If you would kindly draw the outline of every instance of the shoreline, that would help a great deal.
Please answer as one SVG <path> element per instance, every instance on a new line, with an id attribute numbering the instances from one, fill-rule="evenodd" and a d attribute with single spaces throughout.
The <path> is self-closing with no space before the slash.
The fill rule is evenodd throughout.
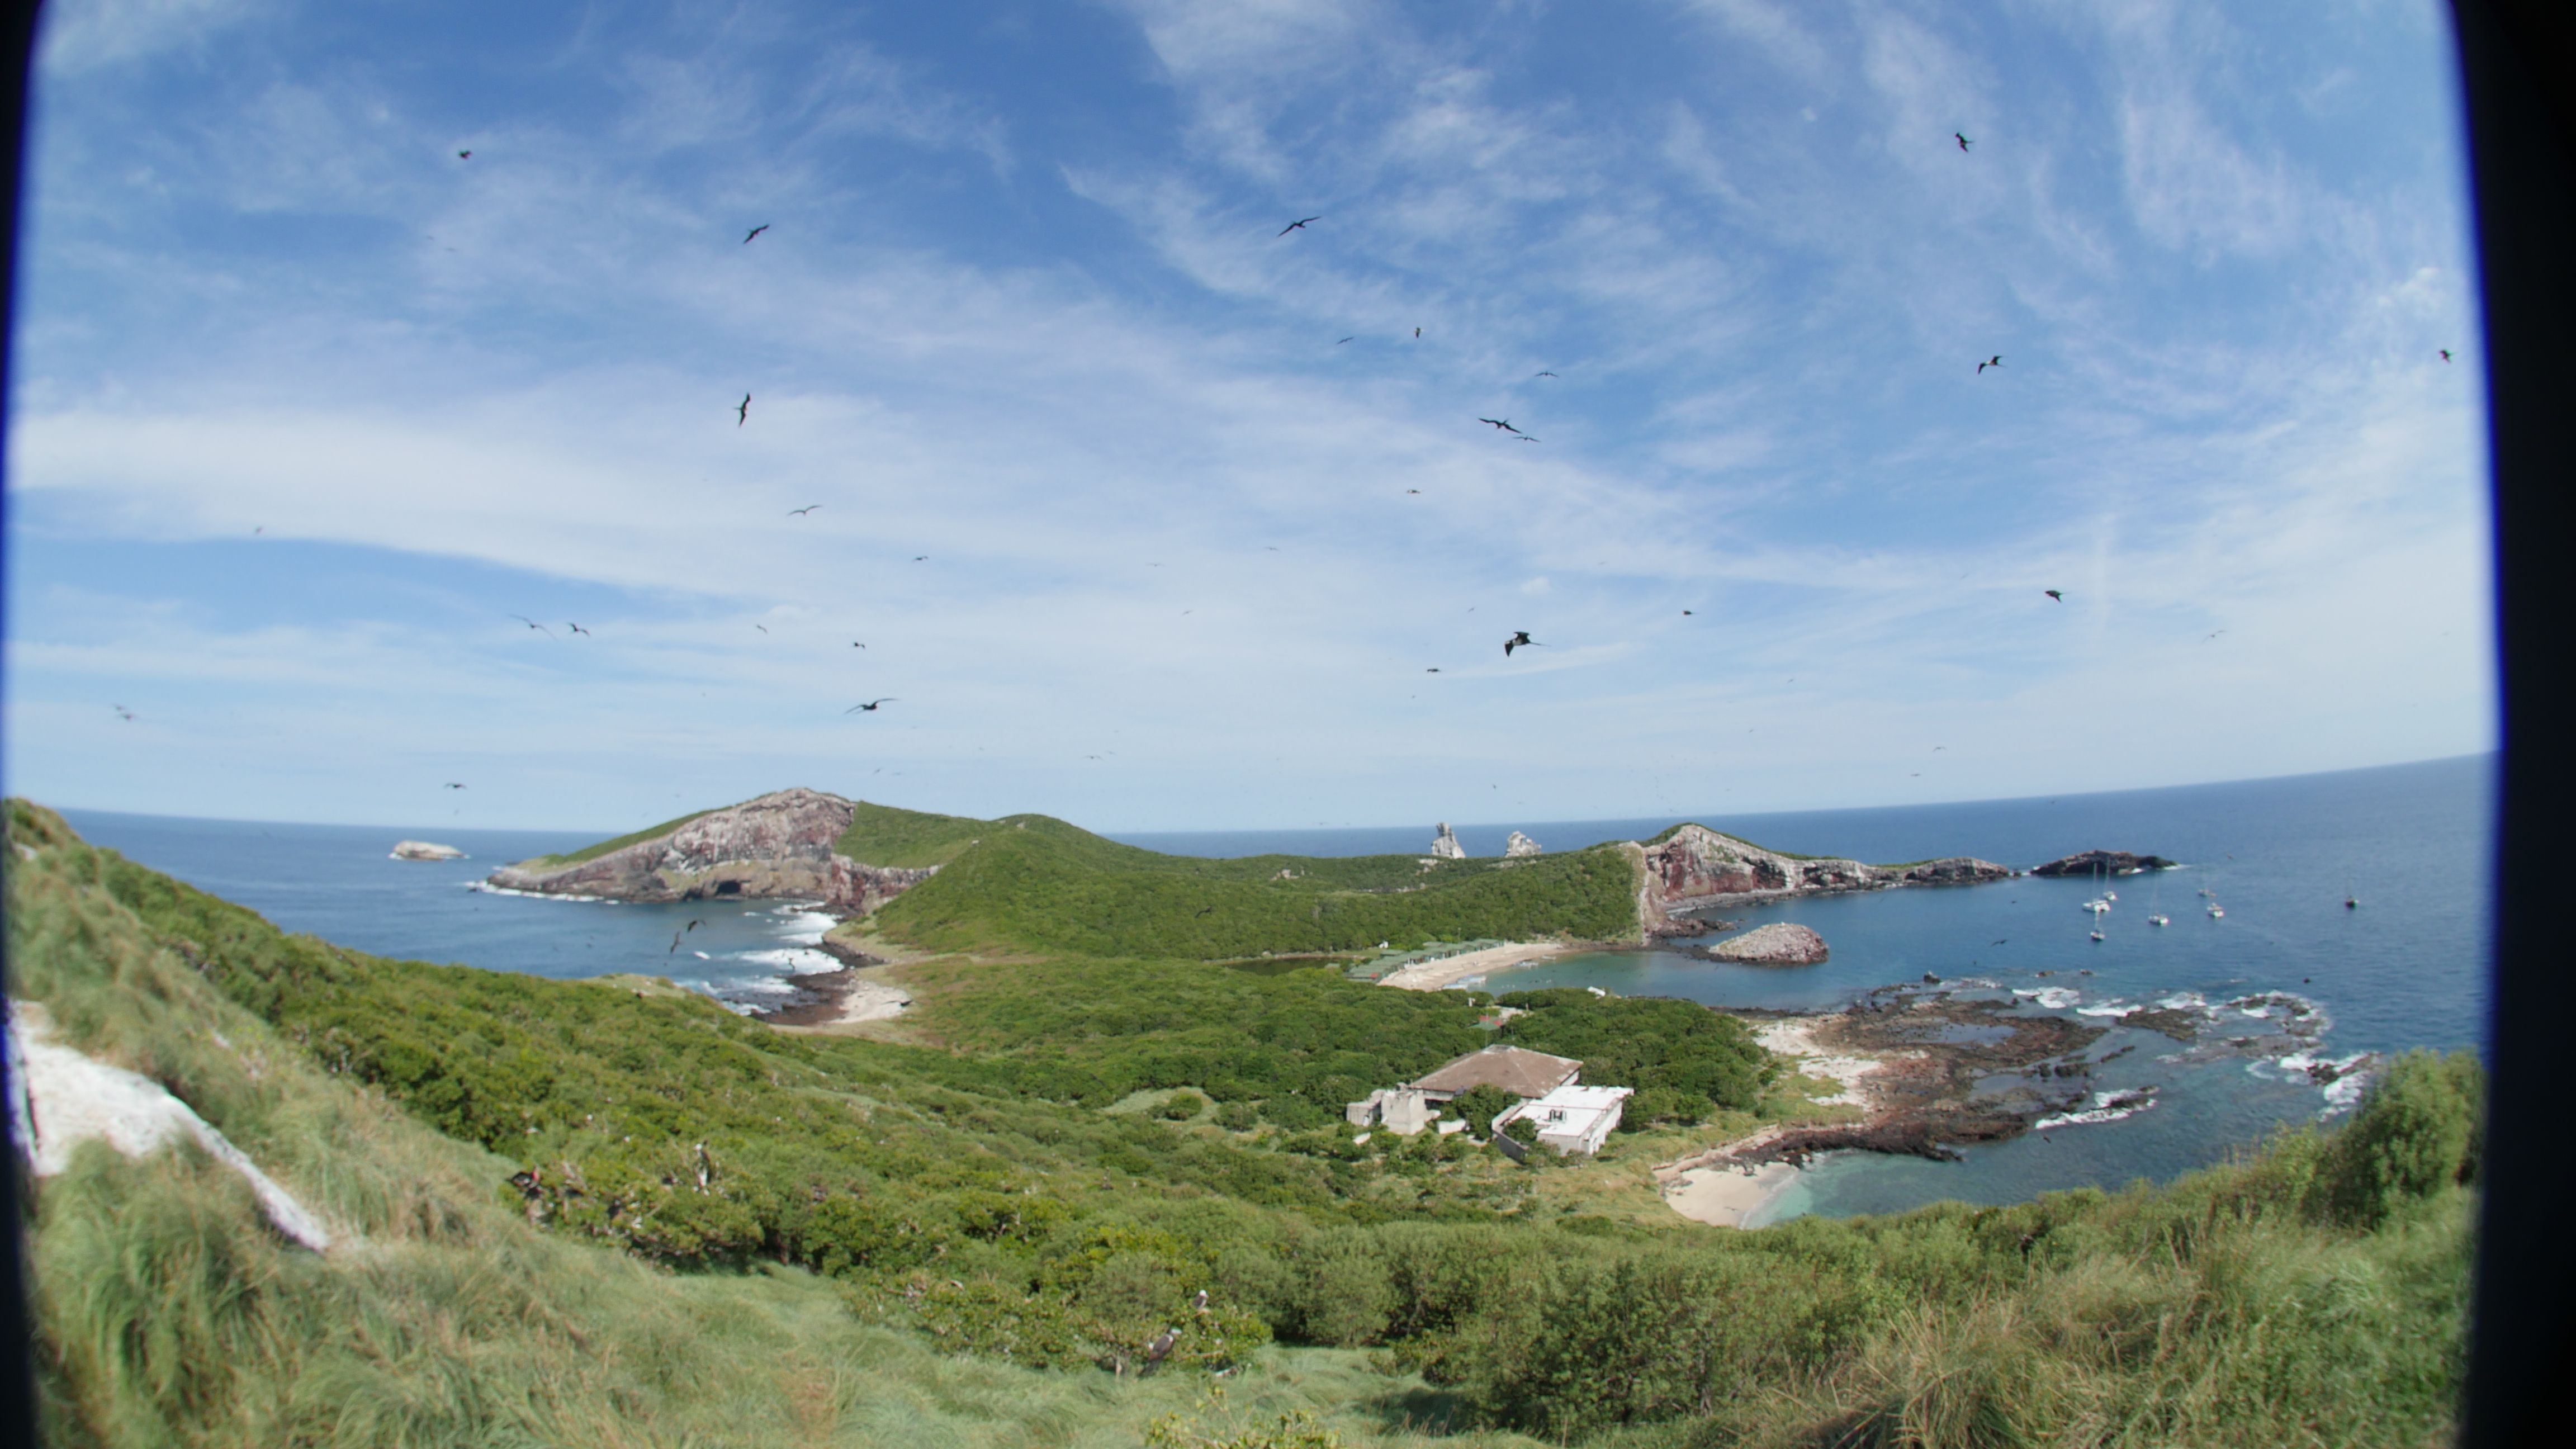
<path id="1" fill-rule="evenodd" d="M 1682 1217 L 1710 1226 L 1749 1232 L 1746 1219 L 1756 1217 L 1794 1185 L 1805 1169 L 1785 1162 L 1759 1164 L 1703 1166 L 1684 1170 L 1662 1186 L 1661 1194 L 1666 1205 Z"/>
<path id="2" fill-rule="evenodd" d="M 791 978 L 802 997 L 772 1010 L 752 1013 L 750 1018 L 776 1028 L 807 1031 L 824 1031 L 901 1017 L 913 1003 L 910 993 L 888 983 L 863 977 L 855 967 L 846 966 L 838 970 Z"/>
<path id="3" fill-rule="evenodd" d="M 1407 966 L 1382 977 L 1374 984 L 1411 990 L 1438 990 L 1471 976 L 1590 949 L 1597 947 L 1556 942 L 1511 942 L 1503 945 Z"/>

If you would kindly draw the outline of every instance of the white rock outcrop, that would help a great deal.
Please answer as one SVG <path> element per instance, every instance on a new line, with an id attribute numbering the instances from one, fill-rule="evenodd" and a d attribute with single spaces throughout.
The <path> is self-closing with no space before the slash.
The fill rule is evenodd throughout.
<path id="1" fill-rule="evenodd" d="M 181 1137 L 192 1137 L 209 1155 L 241 1175 L 251 1186 L 270 1222 L 287 1238 L 318 1253 L 330 1248 L 334 1239 L 319 1218 L 263 1173 L 247 1156 L 159 1084 L 130 1071 L 103 1063 L 51 1040 L 51 1019 L 40 1002 L 12 1002 L 6 1036 L 11 1082 L 10 1131 L 39 1178 L 57 1175 L 68 1169 L 75 1147 L 99 1138 L 128 1158 L 141 1157 Z"/>
<path id="2" fill-rule="evenodd" d="M 1536 841 L 1516 829 L 1509 836 L 1505 852 L 1506 857 L 1521 857 L 1536 856 L 1542 853 L 1542 848 Z"/>
<path id="3" fill-rule="evenodd" d="M 390 854 L 390 858 L 401 860 L 428 861 L 465 859 L 465 853 L 455 847 L 423 841 L 404 840 L 397 843 Z"/>
<path id="4" fill-rule="evenodd" d="M 1431 857 L 1437 859 L 1461 860 L 1466 858 L 1466 853 L 1456 837 L 1450 825 L 1445 822 L 1437 824 L 1435 839 L 1431 847 Z"/>

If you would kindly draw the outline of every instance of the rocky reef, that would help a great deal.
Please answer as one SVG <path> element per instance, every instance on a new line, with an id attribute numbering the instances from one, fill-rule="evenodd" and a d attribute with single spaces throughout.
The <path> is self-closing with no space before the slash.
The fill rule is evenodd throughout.
<path id="1" fill-rule="evenodd" d="M 1639 923 L 1648 937 L 1697 934 L 1706 928 L 1688 917 L 1696 909 L 1804 894 L 1876 889 L 1909 884 L 1969 884 L 2009 878 L 2015 873 L 2005 866 L 1967 857 L 1952 857 L 1901 866 L 1876 866 L 1849 859 L 1798 857 L 1775 852 L 1694 824 L 1684 824 L 1657 843 L 1626 846 L 1641 870 L 1638 905 Z"/>
<path id="2" fill-rule="evenodd" d="M 2141 855 L 2126 851 L 2092 850 L 2073 855 L 2032 868 L 2030 874 L 2041 877 L 2088 876 L 2101 872 L 2115 877 L 2171 868 L 2178 863 L 2152 854 Z"/>
<path id="3" fill-rule="evenodd" d="M 866 913 L 935 873 L 937 867 L 902 868 L 873 865 L 838 854 L 833 846 L 850 827 L 856 802 L 823 792 L 795 787 L 690 819 L 665 833 L 576 863 L 542 858 L 500 868 L 489 876 L 489 885 L 501 889 L 629 901 L 675 901 L 722 897 L 811 899 L 837 910 Z"/>
<path id="4" fill-rule="evenodd" d="M 1774 966 L 1818 964 L 1829 958 L 1827 943 L 1816 932 L 1805 926 L 1792 923 L 1774 922 L 1759 927 L 1741 936 L 1704 948 L 1703 953 L 1712 959 L 1749 964 Z"/>

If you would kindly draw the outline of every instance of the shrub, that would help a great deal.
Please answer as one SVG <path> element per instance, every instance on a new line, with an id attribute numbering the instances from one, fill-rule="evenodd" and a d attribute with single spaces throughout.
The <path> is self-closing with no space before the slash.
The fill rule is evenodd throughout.
<path id="1" fill-rule="evenodd" d="M 2473 1180 L 2481 1148 L 2485 1074 L 2473 1055 L 2463 1052 L 2443 1056 L 2420 1050 L 2401 1055 L 2372 1087 L 2351 1121 L 2330 1141 L 2308 1190 L 2308 1209 L 2314 1217 L 2361 1227 L 2376 1227 L 2408 1201 L 2427 1197 L 2444 1188 Z"/>
<path id="2" fill-rule="evenodd" d="M 1185 1090 L 1176 1093 L 1157 1109 L 1156 1115 L 1166 1120 L 1185 1121 L 1196 1119 L 1208 1106 L 1207 1099 L 1194 1092 Z"/>
<path id="3" fill-rule="evenodd" d="M 1491 1136 L 1493 1118 L 1517 1104 L 1521 1099 L 1503 1088 L 1488 1084 L 1478 1086 L 1452 1100 L 1447 1110 L 1457 1115 L 1468 1124 L 1468 1130 L 1479 1137 Z"/>

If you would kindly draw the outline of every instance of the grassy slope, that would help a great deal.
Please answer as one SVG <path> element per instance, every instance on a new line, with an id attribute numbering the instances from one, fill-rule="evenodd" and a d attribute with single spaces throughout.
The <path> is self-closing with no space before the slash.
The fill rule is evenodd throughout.
<path id="1" fill-rule="evenodd" d="M 912 868 L 947 865 L 978 838 L 1000 827 L 997 822 L 899 809 L 863 801 L 857 803 L 851 825 L 834 844 L 835 853 L 872 865 Z"/>
<path id="2" fill-rule="evenodd" d="M 2444 1435 L 2460 1352 L 2470 1195 L 2454 1181 L 2475 1157 L 2473 1067 L 2410 1060 L 2342 1133 L 2291 1135 L 2248 1162 L 2159 1188 L 1729 1234 L 1542 1212 L 1543 1190 L 1503 1218 L 1458 1222 L 1402 1210 L 1408 1197 L 1472 1207 L 1471 1173 L 1419 1137 L 1369 1162 L 1248 1149 L 1231 1136 L 941 1086 L 929 1064 L 972 1075 L 974 1058 L 763 1035 L 694 1002 L 371 959 L 298 937 L 78 843 L 52 817 L 18 809 L 12 834 L 45 845 L 34 863 L 10 862 L 12 952 L 22 992 L 52 1004 L 74 1042 L 167 1081 L 294 1188 L 368 1235 L 370 1249 L 321 1262 L 275 1249 L 239 1192 L 182 1156 L 129 1166 L 96 1156 L 46 1189 L 34 1237 L 49 1389 L 64 1442 L 1135 1442 L 1142 1417 L 1187 1396 L 1181 1375 L 1128 1384 L 933 1356 L 900 1290 L 939 1307 L 952 1279 L 1015 1314 L 1086 1308 L 1103 1287 L 1205 1284 L 1291 1342 L 1378 1347 L 1441 1385 L 1436 1398 L 1308 1350 L 1270 1351 L 1237 1392 L 1332 1406 L 1352 1438 L 1414 1406 L 1563 1437 L 1654 1443 L 2426 1444 Z M 553 1197 L 558 1231 L 532 1231 L 495 1181 L 522 1164 L 599 1189 L 589 1204 Z M 950 1344 L 1002 1342 L 953 1301 Z M 1027 1049 L 1034 1029 L 986 1019 L 999 1050 Z M 505 1155 L 431 1135 L 418 1121 L 453 1122 Z M 695 1141 L 709 1143 L 714 1185 L 689 1187 Z M 1541 1185 L 1589 1167 L 1507 1169 Z M 708 1269 L 677 1277 L 642 1265 L 646 1255 Z M 811 1260 L 837 1284 L 777 1264 Z"/>
<path id="3" fill-rule="evenodd" d="M 1294 952 L 1326 953 L 1440 940 L 1549 938 L 1612 939 L 1634 935 L 1633 868 L 1613 849 L 1604 848 L 1512 861 L 1448 861 L 1426 870 L 1412 857 L 1317 858 L 1281 856 L 1217 859 L 1171 856 L 1122 845 L 1042 815 L 1004 819 L 939 874 L 879 910 L 879 929 L 895 939 L 938 950 L 1022 950 L 1073 955 L 1211 959 Z"/>
<path id="4" fill-rule="evenodd" d="M 1381 1429 L 1379 1406 L 1422 1391 L 1338 1351 L 1275 1351 L 1236 1377 L 1228 1410 L 1201 1409 L 1204 1380 L 1066 1375 L 940 1352 L 918 1332 L 854 1309 L 846 1286 L 773 1264 L 727 1273 L 674 1274 L 629 1255 L 535 1228 L 494 1187 L 521 1162 L 442 1135 L 330 1065 L 331 1051 L 273 1027 L 208 981 L 215 943 L 156 929 L 118 897 L 153 883 L 106 852 L 90 852 L 52 815 L 15 807 L 9 835 L 40 850 L 34 861 L 9 860 L 8 926 L 15 993 L 48 1005 L 69 1044 L 160 1080 L 362 1245 L 320 1259 L 277 1241 L 238 1179 L 191 1151 L 126 1162 L 104 1147 L 84 1150 L 70 1174 L 42 1183 L 29 1229 L 48 1442 L 66 1445 L 780 1445 L 1130 1446 L 1166 1413 L 1219 1426 L 1314 1410 L 1353 1444 L 1428 1442 Z M 145 911 L 194 910 L 198 936 L 333 954 L 367 976 L 392 965 L 279 935 L 252 916 L 163 883 Z M 924 1132 L 943 1153 L 962 1145 L 930 1112 L 885 1107 L 886 1127 Z M 1465 1444 L 1527 1444 L 1514 1435 L 1473 1435 Z M 566 990 L 633 1003 L 626 993 L 576 985 Z"/>

